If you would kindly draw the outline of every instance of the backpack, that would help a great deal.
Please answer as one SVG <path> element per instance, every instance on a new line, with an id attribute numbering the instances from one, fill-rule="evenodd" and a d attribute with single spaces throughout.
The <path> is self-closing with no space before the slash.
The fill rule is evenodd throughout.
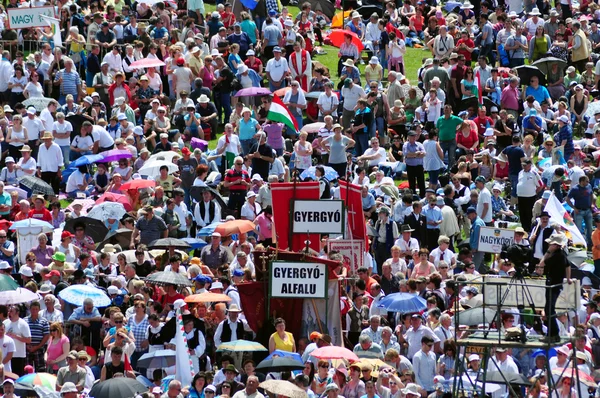
<path id="1" fill-rule="evenodd" d="M 500 64 L 503 67 L 508 67 L 509 65 L 509 59 L 507 51 L 505 49 L 503 44 L 499 44 L 498 47 L 498 52 Z"/>

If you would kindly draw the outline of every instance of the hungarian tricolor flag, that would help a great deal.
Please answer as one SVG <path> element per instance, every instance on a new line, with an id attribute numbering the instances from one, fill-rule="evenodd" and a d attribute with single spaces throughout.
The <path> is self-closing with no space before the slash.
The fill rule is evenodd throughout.
<path id="1" fill-rule="evenodd" d="M 480 73 L 478 70 L 475 76 L 475 83 L 477 87 L 477 91 L 479 107 L 481 108 L 483 105 L 483 91 L 484 87 L 481 82 L 481 78 Z"/>
<path id="2" fill-rule="evenodd" d="M 226 149 L 225 156 L 226 166 L 225 164 L 226 169 L 229 169 L 233 167 L 234 161 L 236 154 L 232 152 L 228 151 L 230 142 L 229 136 L 225 133 L 225 147 Z"/>
<path id="3" fill-rule="evenodd" d="M 299 131 L 297 122 L 295 118 L 281 100 L 278 96 L 273 96 L 272 101 L 267 116 L 268 119 L 276 122 L 283 123 L 292 132 L 298 133 Z"/>

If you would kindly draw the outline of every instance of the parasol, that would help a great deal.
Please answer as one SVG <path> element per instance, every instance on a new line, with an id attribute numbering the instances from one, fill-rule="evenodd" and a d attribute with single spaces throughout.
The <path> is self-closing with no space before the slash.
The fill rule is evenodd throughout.
<path id="1" fill-rule="evenodd" d="M 37 177 L 31 176 L 25 176 L 19 179 L 19 184 L 29 189 L 32 195 L 38 194 L 52 196 L 56 195 L 53 188 L 46 182 L 41 179 Z"/>
<path id="2" fill-rule="evenodd" d="M 187 287 L 191 287 L 192 285 L 190 281 L 185 277 L 181 274 L 169 271 L 164 273 L 164 271 L 151 274 L 146 278 L 146 282 L 161 285 L 173 285 Z"/>
<path id="3" fill-rule="evenodd" d="M 332 45 L 339 48 L 345 41 L 346 35 L 350 35 L 352 39 L 352 44 L 356 45 L 360 54 L 364 46 L 358 35 L 352 31 L 339 29 L 333 29 L 329 35 L 329 40 L 331 41 Z"/>
<path id="4" fill-rule="evenodd" d="M 64 230 L 70 232 L 74 234 L 76 225 L 83 224 L 85 228 L 85 234 L 91 237 L 94 242 L 99 242 L 103 241 L 109 231 L 102 221 L 93 218 L 87 217 L 79 217 L 77 218 L 69 219 L 64 226 Z"/>
<path id="5" fill-rule="evenodd" d="M 215 293 L 207 292 L 203 292 L 205 293 L 196 294 L 188 296 L 183 300 L 187 303 L 206 303 L 227 302 L 231 302 L 232 300 L 230 297 L 224 294 Z"/>

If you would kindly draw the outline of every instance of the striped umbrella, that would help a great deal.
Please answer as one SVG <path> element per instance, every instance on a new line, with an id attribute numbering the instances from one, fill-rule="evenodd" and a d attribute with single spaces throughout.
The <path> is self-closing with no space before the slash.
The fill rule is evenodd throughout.
<path id="1" fill-rule="evenodd" d="M 21 384 L 33 387 L 34 386 L 40 386 L 45 387 L 54 391 L 56 390 L 56 384 L 57 376 L 47 373 L 31 373 L 21 377 L 16 380 L 16 383 L 21 383 Z"/>
<path id="2" fill-rule="evenodd" d="M 226 351 L 242 352 L 245 351 L 251 352 L 252 351 L 269 351 L 261 344 L 253 341 L 241 340 L 237 340 L 235 341 L 223 343 L 218 347 L 217 352 Z"/>

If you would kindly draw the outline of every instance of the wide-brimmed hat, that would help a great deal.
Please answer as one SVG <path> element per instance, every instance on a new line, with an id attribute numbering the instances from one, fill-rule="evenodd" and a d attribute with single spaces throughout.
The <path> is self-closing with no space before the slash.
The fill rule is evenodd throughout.
<path id="1" fill-rule="evenodd" d="M 223 372 L 231 371 L 237 373 L 235 374 L 239 374 L 239 372 L 235 367 L 235 365 L 231 364 L 230 364 L 223 368 Z"/>
<path id="2" fill-rule="evenodd" d="M 234 303 L 235 304 L 231 304 L 227 311 L 233 313 L 241 313 L 242 311 L 238 306 L 238 305 Z"/>
<path id="3" fill-rule="evenodd" d="M 350 59 L 348 59 L 342 64 L 345 66 L 349 66 L 353 67 L 354 65 L 354 61 Z"/>
<path id="4" fill-rule="evenodd" d="M 105 244 L 105 245 L 101 251 L 103 253 L 115 253 L 116 251 L 114 245 L 107 243 L 109 244 Z"/>
<path id="5" fill-rule="evenodd" d="M 551 244 L 556 244 L 562 247 L 563 247 L 567 244 L 567 240 L 565 235 L 566 234 L 558 232 L 554 232 L 550 237 L 545 240 L 546 243 Z"/>
<path id="6" fill-rule="evenodd" d="M 529 11 L 529 15 L 536 16 L 542 15 L 541 14 L 538 8 L 536 7 L 534 7 L 530 13 Z"/>
<path id="7" fill-rule="evenodd" d="M 402 224 L 400 229 L 400 233 L 408 232 L 412 232 L 415 230 L 411 228 L 410 225 L 406 224 Z"/>
<path id="8" fill-rule="evenodd" d="M 199 97 L 198 102 L 199 103 L 209 103 L 210 101 L 209 97 L 207 95 L 203 94 Z"/>
<path id="9" fill-rule="evenodd" d="M 66 261 L 66 257 L 65 253 L 59 252 L 55 252 L 52 258 L 55 261 L 64 262 Z"/>
<path id="10" fill-rule="evenodd" d="M 61 395 L 68 393 L 79 393 L 75 384 L 71 382 L 67 382 L 62 385 L 60 392 Z"/>
<path id="11" fill-rule="evenodd" d="M 522 227 L 518 227 L 514 229 L 515 233 L 519 233 L 523 234 L 525 239 L 529 238 L 528 237 L 528 233 Z"/>
<path id="12" fill-rule="evenodd" d="M 472 9 L 475 7 L 469 2 L 471 1 L 465 1 L 461 7 L 461 9 Z"/>
<path id="13" fill-rule="evenodd" d="M 413 383 L 408 383 L 405 388 L 401 390 L 404 395 L 411 395 L 420 396 L 419 387 L 417 384 Z"/>
<path id="14" fill-rule="evenodd" d="M 45 131 L 42 137 L 40 138 L 43 140 L 48 139 L 52 139 L 54 138 L 52 132 L 48 131 Z"/>

